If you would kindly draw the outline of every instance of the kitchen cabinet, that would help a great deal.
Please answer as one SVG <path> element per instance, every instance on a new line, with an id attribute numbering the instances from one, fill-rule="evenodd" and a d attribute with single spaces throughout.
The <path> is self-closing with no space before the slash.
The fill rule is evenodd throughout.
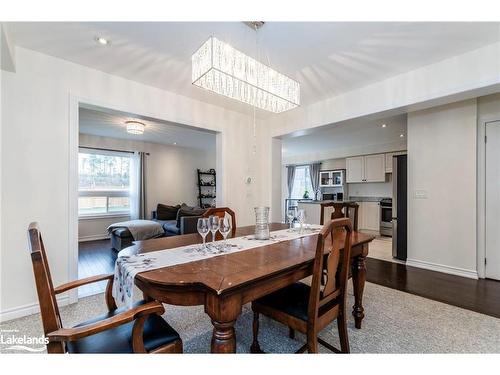
<path id="1" fill-rule="evenodd" d="M 320 187 L 340 187 L 343 185 L 344 181 L 344 171 L 342 170 L 333 170 L 331 171 L 321 171 L 320 174 Z"/>
<path id="2" fill-rule="evenodd" d="M 364 156 L 365 161 L 365 165 L 364 169 L 365 173 L 365 182 L 385 182 L 385 154 L 378 154 L 374 155 L 370 155 Z"/>
<path id="3" fill-rule="evenodd" d="M 330 171 L 321 171 L 320 174 L 320 187 L 326 187 L 330 186 L 331 176 L 331 175 Z"/>
<path id="4" fill-rule="evenodd" d="M 396 153 L 386 153 L 385 156 L 385 172 L 388 173 L 392 173 L 392 159 L 395 154 Z"/>
<path id="5" fill-rule="evenodd" d="M 364 182 L 364 156 L 359 156 L 355 157 L 346 158 L 346 182 L 351 183 Z"/>
<path id="6" fill-rule="evenodd" d="M 379 182 L 385 182 L 385 154 L 377 154 L 373 155 L 370 155 L 346 158 L 347 179 L 347 183 Z"/>
<path id="7" fill-rule="evenodd" d="M 379 232 L 380 228 L 380 206 L 379 202 L 358 202 L 359 206 L 358 213 L 358 226 L 360 230 L 367 230 Z"/>

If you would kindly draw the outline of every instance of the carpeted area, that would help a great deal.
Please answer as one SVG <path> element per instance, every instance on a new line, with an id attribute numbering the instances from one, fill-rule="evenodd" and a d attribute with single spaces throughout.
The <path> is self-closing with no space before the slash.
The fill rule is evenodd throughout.
<path id="1" fill-rule="evenodd" d="M 352 316 L 349 321 L 349 338 L 352 353 L 500 353 L 500 319 L 477 313 L 370 283 L 366 283 L 364 302 L 366 316 L 361 330 L 355 329 Z M 209 353 L 212 328 L 209 318 L 203 311 L 203 307 L 180 307 L 167 305 L 165 317 L 180 334 L 183 340 L 185 353 Z M 262 349 L 267 352 L 278 353 L 294 353 L 305 341 L 304 336 L 297 334 L 295 340 L 288 338 L 288 328 L 261 316 L 261 325 L 259 339 Z M 60 308 L 64 324 L 70 326 L 105 311 L 103 294 L 83 298 L 78 304 Z M 237 353 L 248 353 L 252 337 L 252 313 L 248 304 L 236 323 Z M 41 335 L 42 329 L 39 314 L 0 324 L 2 330 L 18 330 L 17 335 Z M 320 336 L 327 341 L 338 347 L 336 323 L 324 329 Z M 326 353 L 330 352 L 320 345 L 320 351 Z M 350 307 L 354 299 L 350 294 Z M 6 352 L 2 344 L 2 352 Z"/>

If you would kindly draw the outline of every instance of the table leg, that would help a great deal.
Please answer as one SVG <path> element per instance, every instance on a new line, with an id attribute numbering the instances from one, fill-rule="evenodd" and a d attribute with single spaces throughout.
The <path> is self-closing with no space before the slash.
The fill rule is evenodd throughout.
<path id="1" fill-rule="evenodd" d="M 362 254 L 353 258 L 352 263 L 352 271 L 353 289 L 355 301 L 353 308 L 352 314 L 355 319 L 355 327 L 359 329 L 361 328 L 361 324 L 364 317 L 364 309 L 362 305 L 362 301 L 364 288 L 366 279 L 366 255 Z"/>
<path id="2" fill-rule="evenodd" d="M 240 296 L 223 297 L 219 295 L 208 295 L 206 300 L 205 309 L 206 312 L 211 318 L 213 326 L 213 330 L 211 344 L 211 353 L 236 353 L 236 339 L 234 327 L 237 318 L 240 314 L 242 309 Z"/>
<path id="3" fill-rule="evenodd" d="M 212 321 L 213 327 L 214 325 L 211 343 L 211 353 L 236 353 L 236 343 L 235 332 L 234 328 L 235 320 L 233 321 L 221 323 L 221 322 Z"/>

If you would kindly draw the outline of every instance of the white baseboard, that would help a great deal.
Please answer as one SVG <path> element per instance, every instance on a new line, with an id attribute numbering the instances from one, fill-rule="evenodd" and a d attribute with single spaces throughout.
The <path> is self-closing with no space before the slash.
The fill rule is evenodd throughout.
<path id="1" fill-rule="evenodd" d="M 97 235 L 83 236 L 78 238 L 78 242 L 85 242 L 89 241 L 100 240 L 109 239 L 110 237 L 109 235 L 105 234 L 99 234 L 101 235 Z"/>
<path id="2" fill-rule="evenodd" d="M 478 279 L 478 275 L 477 271 L 455 267 L 439 264 L 419 260 L 411 259 L 407 259 L 406 264 L 408 266 L 416 267 L 439 272 L 450 274 L 463 277 L 474 279 Z"/>
<path id="3" fill-rule="evenodd" d="M 7 309 L 0 312 L 0 322 L 5 322 L 10 320 L 19 318 L 39 313 L 40 312 L 40 308 L 38 303 L 29 304 L 20 306 L 13 308 Z M 68 305 L 70 300 L 69 295 L 63 295 L 57 297 L 58 306 L 63 306 Z"/>

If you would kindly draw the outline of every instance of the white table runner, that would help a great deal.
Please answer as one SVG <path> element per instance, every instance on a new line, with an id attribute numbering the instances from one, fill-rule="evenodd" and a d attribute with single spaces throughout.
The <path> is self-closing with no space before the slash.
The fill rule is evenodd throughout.
<path id="1" fill-rule="evenodd" d="M 115 264 L 113 291 L 113 296 L 117 302 L 129 306 L 133 304 L 134 278 L 138 273 L 176 265 L 247 250 L 261 246 L 300 238 L 320 233 L 321 225 L 310 225 L 301 232 L 298 228 L 280 230 L 271 232 L 269 240 L 256 240 L 254 235 L 232 238 L 227 240 L 228 245 L 225 252 L 220 251 L 220 246 L 224 241 L 215 241 L 216 247 L 212 246 L 211 242 L 207 242 L 208 250 L 202 250 L 200 244 L 189 245 L 180 247 L 161 250 L 130 256 L 119 256 Z"/>

